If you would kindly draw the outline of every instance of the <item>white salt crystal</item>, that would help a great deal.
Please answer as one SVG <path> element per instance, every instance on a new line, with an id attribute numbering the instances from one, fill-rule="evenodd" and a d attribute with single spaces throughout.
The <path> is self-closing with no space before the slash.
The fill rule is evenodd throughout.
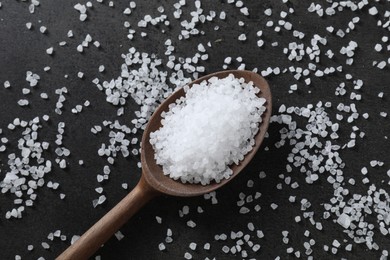
<path id="1" fill-rule="evenodd" d="M 344 227 L 346 229 L 348 229 L 351 223 L 351 219 L 350 218 L 347 214 L 343 213 L 338 217 L 337 222 L 337 223 Z"/>
<path id="2" fill-rule="evenodd" d="M 158 246 L 159 250 L 162 251 L 166 249 L 166 245 L 165 247 L 164 243 L 160 243 Z"/>
<path id="3" fill-rule="evenodd" d="M 332 247 L 333 246 L 337 248 L 339 248 L 341 244 L 340 243 L 338 240 L 334 239 L 332 243 Z"/>
<path id="4" fill-rule="evenodd" d="M 374 15 L 373 16 L 379 13 L 378 12 L 378 11 L 376 7 L 374 6 L 372 7 L 368 10 L 370 15 Z"/>
<path id="5" fill-rule="evenodd" d="M 83 46 L 82 45 L 78 45 L 76 49 L 77 49 L 78 52 L 82 53 L 83 51 Z"/>
<path id="6" fill-rule="evenodd" d="M 239 41 L 246 41 L 247 38 L 245 34 L 240 34 L 238 38 Z"/>
<path id="7" fill-rule="evenodd" d="M 378 63 L 377 66 L 379 69 L 383 69 L 386 65 L 386 61 L 382 61 Z"/>
<path id="8" fill-rule="evenodd" d="M 45 26 L 41 26 L 40 28 L 40 32 L 43 34 L 46 33 L 47 29 Z"/>
<path id="9" fill-rule="evenodd" d="M 191 242 L 189 246 L 190 249 L 192 250 L 196 250 L 197 246 L 197 244 L 193 242 Z"/>
<path id="10" fill-rule="evenodd" d="M 53 53 L 53 47 L 51 47 L 47 49 L 46 52 L 47 54 L 52 55 Z"/>
<path id="11" fill-rule="evenodd" d="M 184 258 L 188 260 L 192 259 L 192 255 L 190 253 L 186 252 L 185 251 Z"/>
<path id="12" fill-rule="evenodd" d="M 382 45 L 378 43 L 377 43 L 374 48 L 376 50 L 374 51 L 380 52 L 382 49 Z"/>
<path id="13" fill-rule="evenodd" d="M 124 236 L 121 231 L 117 231 L 115 234 L 115 236 L 119 242 L 121 240 L 125 237 Z"/>
<path id="14" fill-rule="evenodd" d="M 4 88 L 9 88 L 11 85 L 9 81 L 5 81 L 4 84 Z"/>
<path id="15" fill-rule="evenodd" d="M 48 243 L 44 242 L 41 243 L 41 244 L 44 249 L 49 249 L 50 247 L 50 245 Z"/>
<path id="16" fill-rule="evenodd" d="M 269 8 L 265 10 L 264 13 L 265 15 L 270 16 L 272 15 L 272 9 Z"/>
<path id="17" fill-rule="evenodd" d="M 192 228 L 196 227 L 196 223 L 191 220 L 190 220 L 188 221 L 187 222 L 187 226 Z"/>
<path id="18" fill-rule="evenodd" d="M 73 235 L 71 239 L 71 244 L 73 244 L 81 237 L 78 235 Z"/>

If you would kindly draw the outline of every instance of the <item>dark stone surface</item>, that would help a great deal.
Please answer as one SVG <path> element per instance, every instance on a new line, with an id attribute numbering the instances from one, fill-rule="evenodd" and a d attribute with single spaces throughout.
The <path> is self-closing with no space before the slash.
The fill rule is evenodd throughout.
<path id="1" fill-rule="evenodd" d="M 358 140 L 355 148 L 342 150 L 341 154 L 346 165 L 344 172 L 345 178 L 354 177 L 358 184 L 349 187 L 352 193 L 366 194 L 368 186 L 361 183 L 360 169 L 374 159 L 386 162 L 384 166 L 373 169 L 369 167 L 370 182 L 389 190 L 387 172 L 389 144 L 386 136 L 390 131 L 389 120 L 378 115 L 380 111 L 390 112 L 390 104 L 387 96 L 390 79 L 388 65 L 383 71 L 372 66 L 372 61 L 389 59 L 389 51 L 385 48 L 379 53 L 374 50 L 374 45 L 381 41 L 381 36 L 389 36 L 389 31 L 376 26 L 377 20 L 387 21 L 382 14 L 390 8 L 388 1 L 376 2 L 380 15 L 372 16 L 368 14 L 369 5 L 355 12 L 346 10 L 331 17 L 322 17 L 306 11 L 311 2 L 292 0 L 285 4 L 280 1 L 245 1 L 251 16 L 244 17 L 237 8 L 222 1 L 203 1 L 204 12 L 225 10 L 228 16 L 224 22 L 218 19 L 199 26 L 206 34 L 181 41 L 176 38 L 181 29 L 179 21 L 173 18 L 173 1 L 137 1 L 137 7 L 129 17 L 122 13 L 129 1 L 116 1 L 113 9 L 106 0 L 101 4 L 94 1 L 86 22 L 79 22 L 79 13 L 73 7 L 78 1 L 44 0 L 32 15 L 28 11 L 28 3 L 20 1 L 3 1 L 0 10 L 0 84 L 9 79 L 12 86 L 8 89 L 0 88 L 0 127 L 9 140 L 6 152 L 0 154 L 2 177 L 7 171 L 7 154 L 16 151 L 20 130 L 10 131 L 6 127 L 16 117 L 27 120 L 46 114 L 51 117 L 39 134 L 42 139 L 54 143 L 58 122 L 66 122 L 63 145 L 71 151 L 67 169 L 62 170 L 55 164 L 52 172 L 44 179 L 60 183 L 60 188 L 54 191 L 45 187 L 39 189 L 37 200 L 32 208 L 27 208 L 22 219 L 5 220 L 5 212 L 12 208 L 15 197 L 9 194 L 0 194 L 0 259 L 13 259 L 18 254 L 24 259 L 36 259 L 41 256 L 51 260 L 67 247 L 72 236 L 81 234 L 129 192 L 120 187 L 124 181 L 132 188 L 137 184 L 141 171 L 136 167 L 139 157 L 117 158 L 109 180 L 104 183 L 104 193 L 108 199 L 105 204 L 94 209 L 91 201 L 99 196 L 94 189 L 99 186 L 95 175 L 101 172 L 107 161 L 96 154 L 100 144 L 108 142 L 108 129 L 95 136 L 89 130 L 104 120 L 118 119 L 122 123 L 130 126 L 137 106 L 131 98 L 127 99 L 125 116 L 118 118 L 115 107 L 105 101 L 105 95 L 90 82 L 96 77 L 106 81 L 118 77 L 122 60 L 120 55 L 133 46 L 140 51 L 156 54 L 166 62 L 164 40 L 171 38 L 174 42 L 177 56 L 190 57 L 195 53 L 197 44 L 211 42 L 213 47 L 207 49 L 210 59 L 201 63 L 209 73 L 221 70 L 224 58 L 241 56 L 248 69 L 273 67 L 288 68 L 292 66 L 306 67 L 310 60 L 306 57 L 302 62 L 289 62 L 282 50 L 292 41 L 301 42 L 284 29 L 277 33 L 264 25 L 270 19 L 277 23 L 280 11 L 288 11 L 289 6 L 296 11 L 285 19 L 292 23 L 294 28 L 307 34 L 302 42 L 309 46 L 311 37 L 316 33 L 327 38 L 329 43 L 322 49 L 320 68 L 343 65 L 343 72 L 320 78 L 311 75 L 312 83 L 308 88 L 302 80 L 296 81 L 289 72 L 267 77 L 273 93 L 275 114 L 282 103 L 288 106 L 304 106 L 322 101 L 331 101 L 333 105 L 328 112 L 335 123 L 338 103 L 356 103 L 359 113 L 370 113 L 368 121 L 360 118 L 353 123 L 340 122 L 340 144 L 347 141 L 353 125 L 358 126 L 367 136 Z M 222 245 L 234 246 L 234 241 L 214 241 L 214 235 L 224 233 L 230 235 L 230 230 L 250 233 L 252 242 L 261 244 L 261 249 L 255 254 L 246 245 L 249 255 L 258 259 L 295 258 L 285 252 L 290 245 L 301 252 L 301 258 L 306 258 L 303 242 L 310 240 L 303 235 L 307 229 L 316 243 L 312 248 L 314 259 L 379 259 L 381 251 L 371 251 L 363 244 L 354 244 L 343 231 L 340 225 L 333 223 L 334 216 L 327 220 L 322 219 L 323 206 L 333 195 L 333 189 L 326 181 L 327 173 L 322 174 L 319 181 L 312 185 L 305 183 L 305 176 L 296 169 L 289 175 L 301 185 L 297 190 L 285 185 L 280 191 L 275 186 L 283 181 L 278 176 L 286 173 L 285 166 L 291 147 L 287 145 L 278 150 L 273 145 L 280 139 L 279 130 L 283 126 L 272 124 L 269 129 L 269 138 L 265 140 L 264 147 L 270 147 L 269 151 L 260 150 L 251 164 L 237 179 L 217 192 L 218 205 L 202 198 L 181 198 L 163 197 L 155 199 L 144 208 L 120 230 L 126 237 L 120 241 L 112 237 L 98 253 L 104 259 L 182 259 L 186 251 L 191 252 L 194 259 L 212 258 L 223 259 L 242 258 L 221 252 Z M 157 7 L 163 5 L 171 26 L 138 28 L 137 23 L 145 14 L 158 15 Z M 323 231 L 316 230 L 306 218 L 295 224 L 294 217 L 302 214 L 299 203 L 302 198 L 310 199 L 316 220 L 324 225 Z M 236 205 L 240 191 L 248 195 L 259 191 L 264 195 L 256 202 L 249 204 L 253 211 L 243 216 Z M 350 101 L 349 96 L 353 88 L 352 82 L 345 80 L 346 72 L 364 81 L 364 87 L 354 92 L 362 93 L 363 101 Z M 358 43 L 353 66 L 345 65 L 345 56 L 339 54 L 340 47 L 347 45 L 352 39 Z M 326 31 L 327 26 L 346 29 L 350 20 L 356 16 L 361 18 L 355 30 L 341 38 Z M 331 246 L 333 239 L 354 245 L 351 253 L 340 248 L 336 256 L 323 250 L 323 245 Z M 26 97 L 21 93 L 22 88 L 30 88 L 24 78 L 28 70 L 41 75 L 39 83 Z M 57 96 L 53 91 L 64 86 L 68 88 L 62 116 L 54 113 Z M 101 48 L 89 47 L 81 54 L 75 50 L 88 33 L 101 43 Z M 174 241 L 161 253 L 157 245 L 165 239 L 167 228 L 172 228 Z M 47 240 L 48 234 L 58 229 L 69 238 L 66 242 Z M 389 249 L 389 238 L 382 236 L 376 228 L 375 241 L 384 249 Z M 91 105 L 75 116 L 70 109 L 86 100 L 91 100 Z M 347 82 L 347 95 L 342 97 L 333 95 L 339 82 Z M 256 228 L 264 231 L 265 237 L 261 239 L 247 229 L 247 222 L 253 222 Z M 131 27 L 138 32 L 132 41 L 127 39 L 127 30 L 122 24 L 130 20 Z M 256 31 L 262 29 L 265 45 L 261 48 L 256 47 Z M 187 1 L 182 19 L 190 17 L 189 12 L 194 10 L 192 1 Z M 185 205 L 190 206 L 190 214 L 180 219 L 177 212 Z M 282 243 L 282 230 L 288 230 L 290 241 L 288 245 Z M 19 107 L 16 101 L 26 98 L 30 101 L 29 107 Z M 328 48 L 336 53 L 331 61 L 323 55 Z M 55 145 L 51 145 L 48 159 L 55 160 Z M 247 33 L 248 40 L 244 42 L 237 41 L 238 34 Z M 298 83 L 298 91 L 288 95 L 289 86 Z M 193 230 L 185 224 L 190 218 L 197 223 Z M 263 14 L 265 8 L 273 8 L 271 19 Z M 46 55 L 45 49 L 54 46 L 54 56 Z M 49 100 L 43 100 L 38 96 L 42 91 L 49 94 Z M 289 195 L 297 196 L 297 204 L 288 203 Z M 41 34 L 38 29 L 42 24 L 48 28 L 47 34 Z M 188 246 L 193 241 L 199 245 L 193 253 Z M 51 245 L 50 250 L 44 250 L 40 244 L 45 241 Z M 248 179 L 255 180 L 254 188 L 246 188 Z M 202 249 L 205 242 L 211 242 L 211 251 Z M 262 169 L 268 176 L 260 181 L 258 175 Z M 106 71 L 100 75 L 97 67 L 105 64 Z M 156 224 L 155 215 L 162 216 L 162 225 Z M 26 22 L 33 22 L 33 30 L 26 30 Z M 70 39 L 65 36 L 71 28 L 75 37 Z M 252 209 L 257 203 L 263 208 L 257 213 Z M 84 80 L 77 77 L 77 71 L 85 72 Z M 271 202 L 280 205 L 275 211 L 270 208 Z M 205 212 L 201 214 L 196 213 L 197 206 L 201 206 Z M 67 41 L 67 46 L 58 46 L 59 41 Z M 304 120 L 297 118 L 300 127 L 304 127 Z M 60 200 L 59 193 L 66 193 L 66 199 Z M 144 39 L 139 35 L 142 31 L 149 33 Z M 385 94 L 383 99 L 376 97 L 382 90 Z M 85 166 L 78 166 L 78 159 L 84 160 Z M 246 23 L 243 27 L 237 26 L 240 19 Z M 234 62 L 229 68 L 236 69 L 239 63 Z M 49 73 L 42 70 L 45 66 L 51 66 Z M 34 250 L 29 252 L 26 247 L 34 244 Z M 325 7 L 329 5 L 324 1 L 316 1 Z M 278 42 L 278 46 L 272 47 L 271 42 Z M 213 31 L 218 24 L 220 30 Z"/>

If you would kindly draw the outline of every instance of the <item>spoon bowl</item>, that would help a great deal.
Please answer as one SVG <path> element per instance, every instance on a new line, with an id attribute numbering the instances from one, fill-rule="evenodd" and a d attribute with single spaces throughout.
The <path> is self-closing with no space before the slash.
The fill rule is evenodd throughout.
<path id="1" fill-rule="evenodd" d="M 253 148 L 238 165 L 234 164 L 230 166 L 233 172 L 229 179 L 223 179 L 220 183 L 213 182 L 207 185 L 183 183 L 179 180 L 175 180 L 164 174 L 161 166 L 157 164 L 154 158 L 154 150 L 150 142 L 150 133 L 158 130 L 161 126 L 162 112 L 170 110 L 167 106 L 186 94 L 182 88 L 175 92 L 170 96 L 159 106 L 150 119 L 148 124 L 143 134 L 142 143 L 141 159 L 144 178 L 153 188 L 162 193 L 174 196 L 187 197 L 201 195 L 215 190 L 224 185 L 238 175 L 242 170 L 251 160 L 258 150 L 263 140 L 268 127 L 272 108 L 272 99 L 269 86 L 265 79 L 256 73 L 250 71 L 236 70 L 231 70 L 213 73 L 200 78 L 188 84 L 190 88 L 194 84 L 198 84 L 213 77 L 224 78 L 231 74 L 236 78 L 244 78 L 247 83 L 251 81 L 260 89 L 258 96 L 266 99 L 266 110 L 263 114 L 259 130 L 255 137 L 255 144 Z"/>
<path id="2" fill-rule="evenodd" d="M 174 196 L 187 197 L 201 195 L 216 190 L 230 181 L 241 172 L 244 167 L 249 163 L 259 148 L 263 140 L 268 127 L 271 114 L 272 104 L 271 93 L 268 85 L 264 78 L 256 73 L 248 71 L 231 70 L 214 73 L 200 78 L 188 84 L 190 87 L 212 77 L 224 78 L 231 74 L 238 78 L 244 78 L 245 82 L 253 82 L 255 86 L 260 89 L 258 96 L 266 99 L 266 110 L 262 116 L 262 122 L 259 127 L 259 130 L 255 137 L 255 144 L 250 152 L 246 154 L 244 158 L 238 165 L 234 164 L 230 166 L 233 173 L 230 178 L 221 180 L 219 183 L 213 182 L 207 185 L 184 183 L 172 179 L 164 174 L 161 166 L 157 165 L 154 156 L 154 150 L 150 142 L 150 133 L 158 130 L 161 126 L 162 112 L 170 110 L 167 106 L 186 94 L 182 88 L 176 91 L 159 106 L 151 117 L 142 137 L 142 149 L 141 153 L 142 173 L 140 180 L 136 187 L 112 209 L 88 230 L 72 245 L 56 258 L 59 260 L 77 260 L 88 259 L 100 247 L 144 205 L 155 196 L 163 194 Z"/>

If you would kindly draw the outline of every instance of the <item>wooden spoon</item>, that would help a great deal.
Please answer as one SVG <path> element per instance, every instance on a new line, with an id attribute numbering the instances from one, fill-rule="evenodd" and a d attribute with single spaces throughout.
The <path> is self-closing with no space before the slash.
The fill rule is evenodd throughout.
<path id="1" fill-rule="evenodd" d="M 246 82 L 252 81 L 261 90 L 258 95 L 266 99 L 266 110 L 262 117 L 263 121 L 255 138 L 255 145 L 253 148 L 238 165 L 230 165 L 233 173 L 229 179 L 225 179 L 218 183 L 214 182 L 208 185 L 192 184 L 184 184 L 180 181 L 176 181 L 163 174 L 161 166 L 157 165 L 154 156 L 154 150 L 150 142 L 150 133 L 155 131 L 161 127 L 161 113 L 168 110 L 168 106 L 177 99 L 185 94 L 183 89 L 180 89 L 167 98 L 156 110 L 150 119 L 148 124 L 143 134 L 142 143 L 141 159 L 142 165 L 142 175 L 139 182 L 133 190 L 112 209 L 87 231 L 72 245 L 61 254 L 57 259 L 60 260 L 87 259 L 95 252 L 122 226 L 143 206 L 155 196 L 163 194 L 184 197 L 196 196 L 211 192 L 221 187 L 233 179 L 248 164 L 255 154 L 260 146 L 263 140 L 269 124 L 272 106 L 271 93 L 266 80 L 256 73 L 248 71 L 235 70 L 214 73 L 198 79 L 190 83 L 189 86 L 196 84 L 215 76 L 219 78 L 227 77 L 229 74 L 233 74 L 236 78 L 244 78 Z"/>

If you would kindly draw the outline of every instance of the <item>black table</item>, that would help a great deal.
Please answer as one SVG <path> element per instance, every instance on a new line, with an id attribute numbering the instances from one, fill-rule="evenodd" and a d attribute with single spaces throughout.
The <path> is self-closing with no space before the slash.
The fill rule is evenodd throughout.
<path id="1" fill-rule="evenodd" d="M 168 71 L 165 41 L 171 38 L 175 57 L 193 57 L 200 42 L 205 46 L 208 59 L 197 64 L 206 68 L 200 75 L 222 70 L 225 57 L 232 57 L 232 63 L 225 68 L 236 69 L 244 62 L 247 70 L 257 69 L 265 75 L 272 89 L 274 115 L 278 115 L 280 105 L 303 107 L 320 102 L 333 123 L 339 123 L 338 139 L 333 140 L 328 136 L 317 141 L 325 145 L 326 141 L 342 146 L 354 138 L 350 136 L 353 131 L 357 134 L 355 146 L 338 150 L 343 162 L 338 164 L 345 178 L 339 184 L 351 193 L 340 198 L 347 202 L 353 194 L 367 195 L 370 185 L 389 191 L 388 160 L 390 126 L 388 116 L 384 117 L 380 112 L 390 112 L 390 104 L 388 100 L 390 41 L 382 42 L 382 36 L 390 37 L 389 27 L 377 26 L 378 20 L 386 25 L 390 5 L 388 1 L 374 2 L 353 11 L 347 6 L 330 16 L 325 14 L 325 9 L 333 5 L 327 1 L 316 1 L 322 8 L 309 13 L 310 1 L 244 1 L 250 15 L 240 6 L 240 1 L 230 4 L 226 1 L 202 1 L 203 14 L 209 15 L 213 9 L 217 17 L 195 27 L 204 32 L 182 40 L 177 39 L 183 29 L 179 22 L 192 19 L 190 13 L 196 10 L 193 2 L 189 1 L 181 8 L 183 13 L 180 19 L 174 18 L 175 3 L 139 1 L 129 16 L 123 13 L 130 1 L 115 1 L 112 8 L 107 0 L 102 3 L 91 1 L 93 6 L 87 9 L 87 21 L 80 21 L 80 12 L 74 9 L 78 1 L 41 1 L 32 14 L 28 11 L 30 3 L 19 1 L 3 1 L 0 10 L 0 113 L 2 133 L 0 137 L 7 137 L 6 150 L 0 153 L 2 179 L 9 170 L 8 155 L 14 153 L 19 157 L 18 140 L 23 137 L 21 127 L 12 130 L 7 127 L 16 118 L 28 121 L 44 115 L 50 116 L 46 123 L 41 117 L 38 140 L 51 143 L 43 156 L 52 162 L 52 170 L 44 176 L 45 184 L 36 190 L 37 197 L 32 207 L 27 206 L 21 219 L 5 219 L 6 212 L 14 208 L 15 193 L 0 194 L 0 259 L 15 259 L 16 254 L 25 259 L 52 259 L 69 246 L 72 235 L 80 235 L 118 202 L 136 185 L 141 173 L 137 166 L 139 155 L 117 156 L 108 180 L 98 184 L 96 175 L 103 174 L 103 165 L 109 165 L 105 157 L 100 157 L 97 152 L 102 143 L 109 143 L 109 128 L 102 125 L 104 120 L 119 120 L 120 124 L 131 127 L 138 106 L 130 96 L 124 106 L 125 115 L 117 116 L 118 107 L 106 102 L 106 95 L 91 82 L 96 78 L 109 81 L 120 76 L 121 54 L 126 54 L 131 47 L 162 59 L 161 70 Z M 389 250 L 389 236 L 381 234 L 375 212 L 366 215 L 365 220 L 374 226 L 374 240 L 381 249 L 369 251 L 365 243 L 358 244 L 346 235 L 335 213 L 324 219 L 324 205 L 333 198 L 334 188 L 327 180 L 332 174 L 328 171 L 318 174 L 319 180 L 309 185 L 305 179 L 310 166 L 305 162 L 306 172 L 302 173 L 299 167 L 292 167 L 291 173 L 286 170 L 287 159 L 294 146 L 288 138 L 285 145 L 278 149 L 274 145 L 280 141 L 286 124 L 271 123 L 268 137 L 253 161 L 239 177 L 217 192 L 217 201 L 201 197 L 191 198 L 160 197 L 148 204 L 121 229 L 124 238 L 119 241 L 113 236 L 97 253 L 103 259 L 183 259 L 187 251 L 196 259 L 224 259 L 245 258 L 245 253 L 225 253 L 226 245 L 230 248 L 242 239 L 248 258 L 267 259 L 307 258 L 306 252 L 316 259 L 379 259 L 383 250 Z M 284 50 L 292 42 L 303 45 L 303 50 L 313 46 L 311 40 L 317 35 L 327 40 L 326 46 L 319 42 L 314 44 L 320 50 L 318 63 L 305 53 L 302 60 L 290 60 Z M 138 27 L 138 23 L 146 15 L 159 16 L 158 6 L 163 6 L 170 24 L 149 25 L 145 28 Z M 56 156 L 56 141 L 60 121 L 65 123 L 61 147 L 69 148 L 70 156 Z M 340 103 L 347 105 L 354 103 L 360 115 L 350 123 L 346 119 L 353 113 L 337 111 Z M 341 47 L 353 46 L 353 41 L 359 45 L 354 51 L 352 66 L 346 63 L 348 56 L 340 53 Z M 55 112 L 58 95 L 56 89 L 67 88 L 61 114 Z M 28 70 L 40 76 L 37 86 L 31 88 L 25 78 Z M 94 189 L 101 186 L 107 201 L 93 209 L 92 201 L 101 196 Z M 298 128 L 305 129 L 308 118 L 292 114 Z M 77 49 L 89 33 L 93 40 L 81 54 Z M 351 31 L 341 38 L 339 29 L 346 31 L 354 17 L 359 17 Z M 244 196 L 249 213 L 240 214 L 240 196 Z M 135 31 L 133 39 L 128 39 L 128 29 L 124 25 L 126 20 Z M 315 69 L 297 79 L 297 69 L 306 70 L 316 65 Z M 59 237 L 49 238 L 58 229 L 66 238 L 65 242 Z M 315 75 L 316 70 L 329 72 L 326 68 L 336 68 L 334 73 Z M 172 232 L 173 243 L 165 242 L 168 227 Z M 65 170 L 55 161 L 57 157 L 66 160 Z M 90 129 L 96 125 L 102 126 L 101 132 L 93 134 Z M 384 162 L 383 166 L 370 167 L 371 160 Z M 231 238 L 231 232 L 243 232 L 242 238 Z M 18 106 L 19 99 L 27 99 L 30 103 L 26 106 Z M 340 244 L 336 254 L 332 253 L 335 238 Z M 77 104 L 83 106 L 81 113 L 71 113 Z M 261 246 L 257 253 L 250 248 L 252 242 Z M 179 216 L 184 206 L 189 206 L 189 214 Z M 389 198 L 381 198 L 386 204 L 384 210 L 389 213 Z M 381 70 L 374 61 L 385 61 L 385 67 Z M 47 186 L 50 181 L 60 185 L 56 190 Z M 351 99 L 351 93 L 361 94 L 361 100 Z M 375 15 L 368 14 L 373 6 L 380 12 Z M 128 134 L 127 138 L 141 137 L 141 131 L 135 134 Z M 219 19 L 221 10 L 226 11 L 226 20 Z M 378 43 L 384 47 L 379 53 L 373 47 Z M 186 224 L 190 219 L 197 224 L 193 229 Z M 311 239 L 315 241 L 308 253 L 306 247 Z M 241 33 L 246 33 L 246 41 L 237 40 Z M 283 231 L 288 231 L 289 241 L 283 240 Z M 188 247 L 193 241 L 198 245 L 194 251 Z M 159 250 L 158 245 L 163 242 L 167 248 L 163 251 Z M 265 15 L 264 10 L 271 8 L 272 16 Z M 331 59 L 326 54 L 329 49 L 335 54 Z M 362 167 L 367 167 L 368 175 L 361 174 Z M 8 80 L 11 86 L 4 89 L 2 84 Z M 22 88 L 30 89 L 31 93 L 23 95 Z M 203 248 L 205 243 L 211 243 L 210 251 Z M 45 33 L 39 32 L 42 25 L 48 27 Z M 51 46 L 54 50 L 52 55 L 45 53 Z M 261 230 L 265 236 L 259 239 L 257 230 Z M 129 146 L 129 150 L 140 148 L 137 144 Z M 73 38 L 66 37 L 69 30 L 73 31 Z M 259 48 L 257 43 L 261 38 L 265 43 Z M 348 244 L 352 244 L 352 251 L 344 250 Z M 265 172 L 266 178 L 259 178 L 261 170 Z M 290 196 L 296 196 L 296 202 L 290 203 Z M 48 99 L 41 98 L 40 93 L 47 93 Z M 309 153 L 320 155 L 314 147 Z M 160 225 L 156 220 L 156 215 L 163 219 Z M 33 23 L 30 31 L 25 24 L 29 22 Z M 99 41 L 100 47 L 93 46 L 93 41 Z M 98 71 L 100 65 L 106 66 L 103 72 Z M 268 66 L 276 73 L 266 73 Z M 300 206 L 307 199 L 311 205 Z M 313 224 L 310 220 L 310 212 L 314 213 Z M 83 78 L 78 78 L 78 72 L 84 72 Z M 365 177 L 369 177 L 369 183 L 362 183 Z M 354 178 L 356 184 L 351 186 L 350 178 Z M 184 72 L 186 77 L 194 77 L 191 73 Z M 304 80 L 308 78 L 312 79 L 309 86 Z M 344 115 L 343 119 L 337 120 L 337 114 Z M 370 114 L 368 120 L 363 117 L 364 113 Z M 121 188 L 123 183 L 127 183 L 128 189 Z M 273 21 L 273 26 L 267 26 L 267 21 Z M 331 102 L 331 107 L 326 107 L 324 102 Z M 83 105 L 86 100 L 90 101 L 90 106 Z M 33 250 L 28 251 L 28 245 L 33 245 Z M 261 37 L 255 34 L 262 29 Z M 263 195 L 255 198 L 257 191 Z M 58 44 L 66 40 L 64 47 Z M 358 80 L 364 83 L 360 89 Z M 294 220 L 300 215 L 300 223 Z M 299 32 L 305 33 L 301 40 Z M 235 59 L 242 56 L 242 62 Z M 204 212 L 198 213 L 199 206 Z"/>

